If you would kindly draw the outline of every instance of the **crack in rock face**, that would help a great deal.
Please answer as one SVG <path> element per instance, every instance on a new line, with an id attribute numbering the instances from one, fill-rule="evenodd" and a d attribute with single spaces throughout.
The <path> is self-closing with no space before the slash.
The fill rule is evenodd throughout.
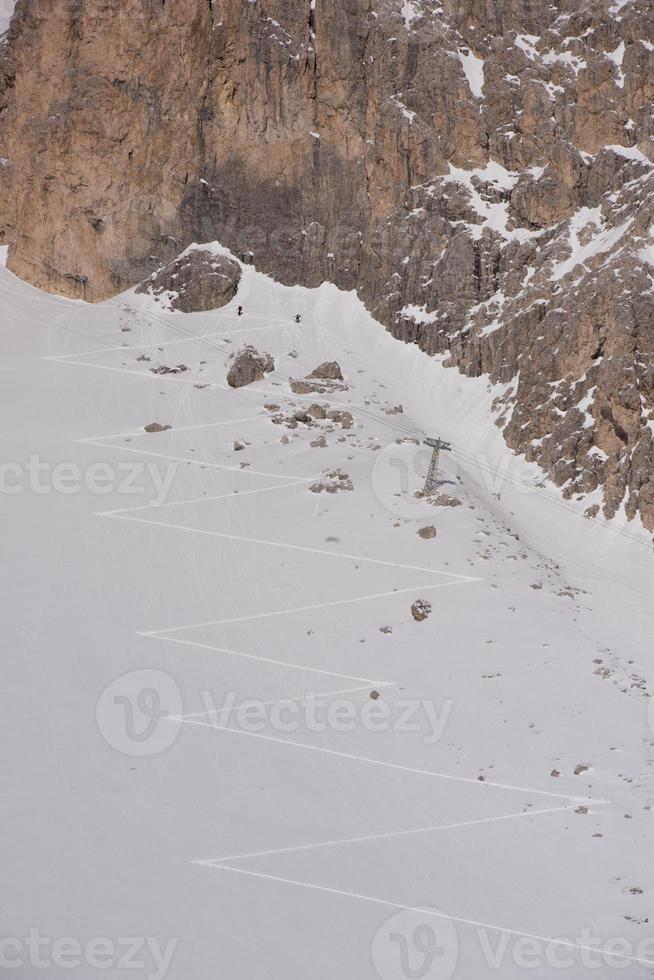
<path id="1" fill-rule="evenodd" d="M 511 449 L 539 464 L 567 497 L 584 500 L 588 515 L 637 517 L 654 530 L 654 10 L 649 0 L 600 0 L 571 12 L 559 2 L 508 0 L 501 5 L 429 0 L 322 1 L 313 8 L 280 0 L 259 4 L 222 0 L 219 18 L 212 4 L 187 5 L 180 0 L 125 5 L 79 0 L 74 4 L 19 3 L 0 53 L 0 244 L 10 245 L 8 268 L 39 287 L 96 302 L 139 283 L 166 309 L 188 311 L 214 309 L 233 299 L 240 268 L 208 247 L 188 250 L 195 243 L 217 242 L 283 283 L 316 286 L 326 280 L 358 293 L 372 314 L 395 335 L 470 376 L 486 376 L 495 389 L 493 417 Z M 328 392 L 341 382 L 327 377 L 294 381 L 296 393 Z"/>

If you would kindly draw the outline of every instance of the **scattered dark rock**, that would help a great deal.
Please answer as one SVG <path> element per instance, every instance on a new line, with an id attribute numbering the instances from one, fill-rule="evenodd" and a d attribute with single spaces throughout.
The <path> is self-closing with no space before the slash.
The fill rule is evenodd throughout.
<path id="1" fill-rule="evenodd" d="M 180 364 L 176 366 L 157 365 L 159 366 L 150 369 L 150 372 L 156 375 L 175 375 L 184 373 L 190 369 L 185 364 Z"/>
<path id="2" fill-rule="evenodd" d="M 157 422 L 154 422 L 144 427 L 147 433 L 158 433 L 170 430 L 173 428 L 169 425 L 163 425 Z"/>
<path id="3" fill-rule="evenodd" d="M 323 394 L 336 391 L 343 391 L 347 390 L 347 386 L 343 383 L 327 380 L 292 379 L 288 382 L 293 393 L 301 395 L 312 394 Z"/>
<path id="4" fill-rule="evenodd" d="M 433 525 L 429 525 L 419 529 L 417 533 L 422 539 L 429 540 L 434 539 L 437 535 L 437 530 Z"/>
<path id="5" fill-rule="evenodd" d="M 326 417 L 330 420 L 340 424 L 343 429 L 348 429 L 352 428 L 354 421 L 352 414 L 347 411 L 329 410 Z"/>
<path id="6" fill-rule="evenodd" d="M 425 621 L 432 611 L 432 605 L 427 600 L 419 599 L 411 605 L 411 611 L 413 618 L 418 622 Z"/>
<path id="7" fill-rule="evenodd" d="M 352 414 L 346 411 L 331 410 L 327 408 L 313 403 L 306 409 L 295 410 L 290 416 L 279 412 L 270 417 L 273 424 L 284 425 L 290 428 L 296 428 L 300 424 L 310 427 L 315 426 L 316 422 L 326 420 L 340 425 L 345 429 L 352 428 L 354 421 Z M 333 426 L 327 428 L 327 431 L 333 431 Z"/>
<path id="8" fill-rule="evenodd" d="M 320 493 L 324 492 L 332 494 L 342 491 L 353 491 L 353 485 L 349 476 L 338 469 L 325 473 L 324 479 L 311 485 L 308 489 L 314 493 Z"/>

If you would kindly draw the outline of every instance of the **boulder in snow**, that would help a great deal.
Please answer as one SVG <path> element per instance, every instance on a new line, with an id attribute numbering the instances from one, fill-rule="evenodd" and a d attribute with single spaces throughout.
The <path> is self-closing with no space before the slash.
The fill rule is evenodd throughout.
<path id="1" fill-rule="evenodd" d="M 411 605 L 411 612 L 413 617 L 417 622 L 421 622 L 427 619 L 432 610 L 432 605 L 427 600 L 419 599 Z"/>
<path id="2" fill-rule="evenodd" d="M 343 377 L 341 369 L 338 363 L 334 361 L 330 362 L 324 362 L 311 372 L 310 377 L 324 380 L 343 381 Z"/>
<path id="3" fill-rule="evenodd" d="M 352 415 L 349 411 L 329 410 L 326 416 L 330 421 L 340 424 L 342 428 L 347 429 L 353 428 L 354 420 Z"/>
<path id="4" fill-rule="evenodd" d="M 450 508 L 461 506 L 462 503 L 460 499 L 443 493 L 435 497 L 430 501 L 434 506 L 443 507 L 452 507 Z"/>
<path id="5" fill-rule="evenodd" d="M 209 248 L 191 248 L 137 287 L 137 293 L 151 295 L 160 301 L 165 308 L 187 313 L 207 311 L 225 306 L 236 294 L 241 277 L 241 269 L 237 262 L 225 255 L 215 253 Z"/>
<path id="6" fill-rule="evenodd" d="M 230 387 L 235 388 L 243 387 L 264 379 L 266 375 L 274 370 L 274 361 L 271 355 L 267 353 L 261 354 L 251 346 L 246 346 L 234 354 L 232 363 L 227 375 L 227 381 Z"/>

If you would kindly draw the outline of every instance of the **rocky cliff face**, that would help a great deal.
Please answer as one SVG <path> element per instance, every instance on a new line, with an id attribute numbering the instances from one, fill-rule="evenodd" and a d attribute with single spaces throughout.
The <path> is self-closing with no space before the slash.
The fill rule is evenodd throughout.
<path id="1" fill-rule="evenodd" d="M 486 374 L 503 385 L 496 412 L 510 446 L 540 463 L 569 497 L 594 493 L 610 517 L 622 506 L 654 530 L 654 112 L 654 9 L 648 0 L 548 3 L 544 0 L 192 0 L 18 0 L 0 70 L 0 240 L 11 244 L 9 267 L 41 287 L 96 301 L 144 279 L 194 242 L 219 241 L 283 281 L 315 285 L 326 279 L 357 290 L 370 309 L 397 337 L 417 344 L 468 374 Z"/>

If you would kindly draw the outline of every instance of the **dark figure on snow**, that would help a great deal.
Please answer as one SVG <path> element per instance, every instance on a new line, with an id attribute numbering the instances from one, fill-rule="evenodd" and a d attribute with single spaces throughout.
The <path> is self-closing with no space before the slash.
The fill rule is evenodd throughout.
<path id="1" fill-rule="evenodd" d="M 243 307 L 239 305 L 237 311 L 239 317 L 243 315 Z"/>
<path id="2" fill-rule="evenodd" d="M 295 322 L 299 324 L 301 321 L 301 316 L 298 312 L 295 317 Z"/>

